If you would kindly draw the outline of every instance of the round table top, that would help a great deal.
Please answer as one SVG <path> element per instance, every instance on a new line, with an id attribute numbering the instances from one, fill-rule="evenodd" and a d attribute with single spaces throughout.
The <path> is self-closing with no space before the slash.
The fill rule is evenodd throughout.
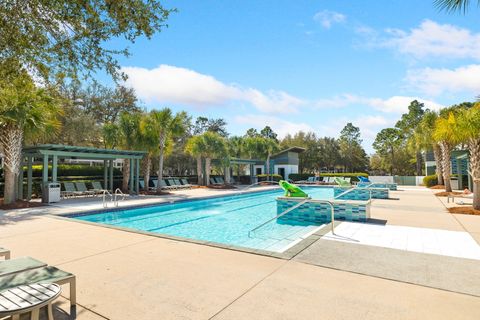
<path id="1" fill-rule="evenodd" d="M 61 292 L 61 288 L 59 285 L 51 283 L 36 283 L 34 284 L 24 285 L 11 288 L 0 292 L 0 316 L 4 316 L 26 312 L 46 305 L 58 297 Z"/>

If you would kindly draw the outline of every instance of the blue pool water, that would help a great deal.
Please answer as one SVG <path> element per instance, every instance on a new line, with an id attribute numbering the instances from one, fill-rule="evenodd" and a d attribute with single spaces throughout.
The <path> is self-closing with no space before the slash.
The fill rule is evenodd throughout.
<path id="1" fill-rule="evenodd" d="M 277 212 L 275 199 L 283 194 L 282 189 L 250 193 L 238 195 L 196 200 L 132 209 L 73 216 L 74 219 L 162 234 L 205 241 L 271 251 L 282 252 L 318 228 L 320 226 L 298 221 L 283 221 L 279 223 L 274 220 L 253 233 L 248 232 L 267 220 L 276 217 Z M 310 197 L 317 199 L 333 199 L 333 189 L 321 187 L 303 187 Z"/>

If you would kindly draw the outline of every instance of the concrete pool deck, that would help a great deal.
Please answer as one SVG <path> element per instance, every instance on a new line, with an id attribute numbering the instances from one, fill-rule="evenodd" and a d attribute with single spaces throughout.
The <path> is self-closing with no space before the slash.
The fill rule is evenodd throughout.
<path id="1" fill-rule="evenodd" d="M 320 238 L 291 260 L 269 257 L 191 243 L 160 238 L 50 217 L 52 213 L 66 213 L 66 208 L 56 206 L 11 212 L 0 212 L 0 245 L 12 250 L 13 257 L 29 255 L 77 275 L 77 319 L 310 319 L 314 318 L 335 319 L 477 319 L 480 312 L 479 284 L 476 279 L 480 271 L 478 261 L 324 240 Z M 448 213 L 443 205 L 428 189 L 406 188 L 390 194 L 400 200 L 375 200 L 372 204 L 372 222 L 395 226 L 406 226 L 468 232 L 474 237 L 480 230 L 480 217 L 458 218 Z M 64 299 L 56 303 L 56 319 L 67 319 L 66 303 Z M 196 190 L 178 192 L 177 198 L 197 196 Z M 81 204 L 71 211 L 87 210 Z M 457 270 L 455 278 L 450 278 L 452 269 Z M 158 198 L 145 200 L 158 203 Z M 330 252 L 335 258 L 325 253 Z"/>

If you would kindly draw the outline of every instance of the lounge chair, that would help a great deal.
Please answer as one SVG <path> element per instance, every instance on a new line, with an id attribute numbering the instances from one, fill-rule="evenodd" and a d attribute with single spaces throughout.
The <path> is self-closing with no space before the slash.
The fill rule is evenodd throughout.
<path id="1" fill-rule="evenodd" d="M 463 199 L 470 199 L 474 200 L 473 199 L 474 194 L 472 193 L 468 194 L 463 194 L 455 195 L 449 194 L 447 197 L 447 203 L 451 202 L 450 201 L 451 198 L 453 202 L 461 205 L 469 205 L 473 204 L 469 202 L 467 203 L 464 202 Z M 455 202 L 455 198 L 462 198 L 462 200 Z"/>
<path id="2" fill-rule="evenodd" d="M 218 184 L 223 184 L 221 185 L 225 184 L 225 182 L 223 178 L 224 177 L 216 177 L 216 180 Z"/>
<path id="3" fill-rule="evenodd" d="M 194 186 L 192 184 L 188 183 L 188 180 L 184 178 L 180 179 L 180 180 L 183 185 L 190 187 L 188 188 L 191 188 Z"/>
<path id="4" fill-rule="evenodd" d="M 107 190 L 102 187 L 101 182 L 97 181 L 92 181 L 91 183 L 93 188 L 88 191 L 92 191 L 97 194 L 103 194 L 105 190 L 106 192 Z"/>
<path id="5" fill-rule="evenodd" d="M 95 196 L 96 193 L 94 191 L 88 190 L 85 183 L 83 182 L 75 182 L 75 184 L 77 191 L 82 193 L 83 194 L 87 196 Z"/>
<path id="6" fill-rule="evenodd" d="M 160 181 L 160 189 L 169 190 L 173 190 L 177 188 L 175 186 L 167 185 L 166 181 L 163 179 L 161 180 Z"/>
<path id="7" fill-rule="evenodd" d="M 365 183 L 371 183 L 371 182 L 368 178 L 361 176 L 356 177 L 358 178 L 360 182 Z"/>
<path id="8" fill-rule="evenodd" d="M 219 184 L 214 177 L 212 177 L 208 180 L 210 180 L 210 184 L 214 185 L 218 185 Z"/>
<path id="9" fill-rule="evenodd" d="M 0 247 L 0 257 L 4 257 L 5 260 L 9 260 L 11 255 L 10 254 L 10 250 L 3 248 Z"/>
<path id="10" fill-rule="evenodd" d="M 57 285 L 69 284 L 70 288 L 70 304 L 73 308 L 76 304 L 76 277 L 72 274 L 61 270 L 52 266 L 45 266 L 43 267 L 14 273 L 10 273 L 6 275 L 0 276 L 0 291 L 10 289 L 19 286 L 33 284 L 41 282 L 49 282 L 59 284 Z"/>
<path id="11" fill-rule="evenodd" d="M 328 184 L 332 182 L 331 177 L 323 177 L 323 180 L 322 181 L 326 184 Z"/>
<path id="12" fill-rule="evenodd" d="M 180 189 L 181 187 L 177 185 L 176 184 L 174 180 L 175 179 L 170 178 L 165 180 L 167 184 L 167 185 L 171 187 L 171 189 Z"/>
<path id="13" fill-rule="evenodd" d="M 19 257 L 21 258 L 16 258 L 8 260 L 0 261 L 0 277 L 16 273 L 30 270 L 47 266 L 47 264 L 33 258 L 29 257 Z"/>
<path id="14" fill-rule="evenodd" d="M 339 177 L 335 177 L 334 180 L 340 187 L 351 187 L 351 183 L 342 178 Z"/>
<path id="15" fill-rule="evenodd" d="M 183 189 L 190 188 L 186 186 L 181 183 L 179 179 L 170 179 L 173 181 L 174 185 L 175 186 L 179 189 Z"/>
<path id="16" fill-rule="evenodd" d="M 79 191 L 76 190 L 74 183 L 70 182 L 65 182 L 63 183 L 65 191 L 62 191 L 61 194 L 64 198 L 66 198 L 70 196 L 79 196 L 83 195 L 83 193 Z"/>

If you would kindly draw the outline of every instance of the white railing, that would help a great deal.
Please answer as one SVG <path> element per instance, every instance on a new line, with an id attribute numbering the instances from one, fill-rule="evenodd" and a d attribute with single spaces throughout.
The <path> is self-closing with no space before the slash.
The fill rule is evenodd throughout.
<path id="1" fill-rule="evenodd" d="M 109 207 L 108 206 L 107 196 L 111 197 L 109 202 L 113 203 L 114 207 L 118 207 L 119 201 L 121 200 L 121 201 L 125 200 L 125 199 L 127 195 L 122 192 L 119 188 L 117 188 L 114 193 L 113 195 L 107 190 L 103 190 L 102 200 L 103 202 L 103 207 L 105 208 Z M 120 196 L 120 200 L 119 199 Z"/>

